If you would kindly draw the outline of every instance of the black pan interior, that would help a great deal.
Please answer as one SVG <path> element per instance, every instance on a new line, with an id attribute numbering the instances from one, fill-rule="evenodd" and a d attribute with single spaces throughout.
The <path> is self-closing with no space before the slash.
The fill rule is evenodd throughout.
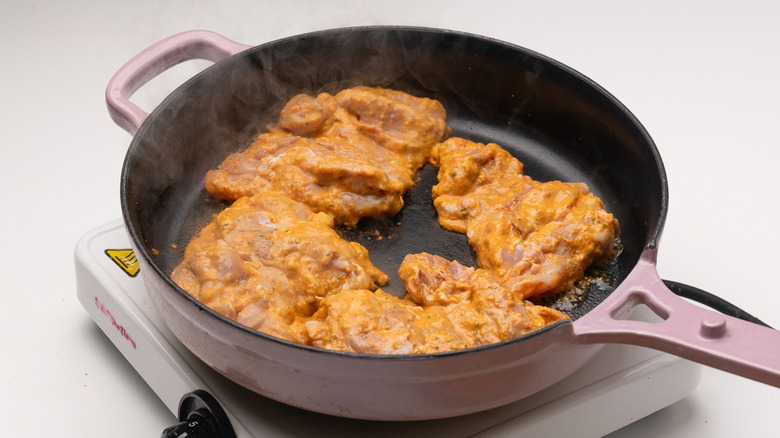
<path id="1" fill-rule="evenodd" d="M 296 93 L 332 92 L 356 85 L 382 86 L 440 100 L 446 109 L 453 135 L 481 142 L 497 142 L 525 163 L 525 172 L 536 180 L 584 181 L 620 221 L 623 252 L 603 275 L 609 281 L 592 286 L 587 301 L 571 313 L 575 318 L 599 303 L 631 271 L 643 249 L 656 244 L 665 217 L 667 201 L 666 175 L 653 141 L 638 122 L 614 97 L 580 74 L 559 63 L 524 48 L 481 37 L 455 32 L 421 28 L 376 27 L 333 30 L 293 37 L 250 49 L 215 65 L 188 81 L 163 101 L 142 126 L 130 145 L 122 176 L 122 206 L 131 236 L 160 275 L 167 277 L 180 260 L 186 243 L 224 204 L 207 196 L 201 183 L 206 170 L 217 166 L 228 153 L 245 148 L 254 137 L 277 119 L 282 105 Z M 430 186 L 435 184 L 436 169 L 429 165 L 421 171 L 422 180 L 406 197 L 406 207 L 397 217 L 362 221 L 358 228 L 344 234 L 368 247 L 374 263 L 391 276 L 390 293 L 403 294 L 395 273 L 405 253 L 428 251 L 474 266 L 474 255 L 462 235 L 439 228 L 430 198 Z"/>

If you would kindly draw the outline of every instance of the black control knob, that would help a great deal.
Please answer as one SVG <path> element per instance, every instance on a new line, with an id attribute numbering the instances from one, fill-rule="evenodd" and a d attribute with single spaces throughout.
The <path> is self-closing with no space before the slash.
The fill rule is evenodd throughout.
<path id="1" fill-rule="evenodd" d="M 216 399 L 210 394 L 203 390 L 196 390 L 182 396 L 179 405 L 179 423 L 164 430 L 160 438 L 237 438 L 226 414 Z"/>

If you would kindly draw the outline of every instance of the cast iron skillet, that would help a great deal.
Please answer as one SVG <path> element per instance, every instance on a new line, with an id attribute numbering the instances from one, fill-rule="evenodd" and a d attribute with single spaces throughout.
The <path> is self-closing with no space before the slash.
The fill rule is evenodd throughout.
<path id="1" fill-rule="evenodd" d="M 292 37 L 251 48 L 209 32 L 190 31 L 159 42 L 127 63 L 110 82 L 106 96 L 113 119 L 134 136 L 122 171 L 121 198 L 125 221 L 150 297 L 172 332 L 199 358 L 229 378 L 265 396 L 306 409 L 344 417 L 383 420 L 417 420 L 462 415 L 506 404 L 550 386 L 586 363 L 604 343 L 628 343 L 655 348 L 780 387 L 780 359 L 769 353 L 780 346 L 780 336 L 774 330 L 695 306 L 673 295 L 654 270 L 657 248 L 667 209 L 667 183 L 662 161 L 650 136 L 626 108 L 599 86 L 572 69 L 532 51 L 492 39 L 446 30 L 398 27 L 369 27 L 331 30 Z M 587 298 L 568 311 L 574 320 L 499 344 L 456 352 L 411 356 L 386 356 L 332 352 L 283 341 L 246 328 L 211 311 L 178 288 L 169 278 L 190 238 L 225 204 L 211 198 L 202 188 L 203 175 L 275 121 L 283 104 L 297 93 L 335 92 L 356 85 L 382 86 L 437 99 L 446 107 L 453 136 L 500 144 L 525 164 L 525 172 L 536 180 L 584 181 L 620 221 L 622 250 L 616 262 L 595 272 L 600 280 L 586 284 Z M 387 292 L 404 294 L 395 273 L 405 253 L 427 251 L 474 266 L 474 256 L 463 235 L 440 228 L 429 196 L 436 169 L 428 166 L 421 171 L 422 180 L 406 197 L 406 207 L 396 218 L 367 220 L 345 234 L 367 246 L 376 265 L 392 277 Z M 197 57 L 217 62 L 173 92 L 148 117 L 127 98 L 151 77 L 177 63 Z M 655 323 L 631 320 L 630 313 L 637 304 L 645 304 L 661 318 Z M 377 240 L 373 231 L 379 230 L 384 239 Z"/>

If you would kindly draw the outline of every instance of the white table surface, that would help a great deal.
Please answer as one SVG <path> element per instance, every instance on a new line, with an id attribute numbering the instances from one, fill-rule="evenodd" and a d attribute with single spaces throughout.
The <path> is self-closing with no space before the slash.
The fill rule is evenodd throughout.
<path id="1" fill-rule="evenodd" d="M 2 436 L 155 437 L 175 419 L 100 331 L 76 300 L 72 253 L 80 235 L 119 216 L 119 174 L 130 136 L 113 124 L 106 111 L 103 94 L 109 78 L 126 61 L 152 43 L 182 30 L 209 29 L 249 45 L 312 30 L 366 24 L 401 24 L 448 28 L 494 37 L 536 50 L 575 68 L 606 88 L 632 110 L 656 141 L 668 171 L 671 201 L 659 259 L 660 275 L 716 293 L 776 327 L 780 327 L 777 275 L 780 257 L 778 174 L 780 163 L 780 1 L 747 1 L 566 2 L 562 1 L 407 1 L 379 2 L 335 1 L 97 1 L 4 1 L 0 3 L 0 177 L 2 248 L 0 252 L 0 291 L 4 308 L 0 322 L 0 410 L 3 414 Z M 776 434 L 780 390 L 707 368 L 698 387 L 690 397 L 618 432 L 614 436 L 723 437 Z M 132 100 L 149 110 L 202 65 L 188 62 L 140 90 Z"/>

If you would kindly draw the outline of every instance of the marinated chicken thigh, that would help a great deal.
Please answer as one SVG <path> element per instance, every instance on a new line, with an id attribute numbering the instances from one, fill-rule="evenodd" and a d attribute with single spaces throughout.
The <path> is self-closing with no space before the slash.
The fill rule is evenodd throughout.
<path id="1" fill-rule="evenodd" d="M 542 183 L 522 175 L 523 165 L 495 143 L 486 145 L 457 138 L 453 138 L 436 146 L 432 159 L 439 167 L 438 182 L 432 192 L 441 225 L 451 230 L 465 233 L 476 253 L 479 266 L 492 272 L 509 287 L 516 296 L 526 298 L 561 291 L 583 276 L 585 269 L 595 261 L 606 258 L 612 253 L 614 241 L 618 234 L 618 222 L 584 184 L 555 181 Z"/>
<path id="2" fill-rule="evenodd" d="M 440 256 L 424 253 L 407 255 L 401 265 L 398 273 L 406 288 L 409 298 L 427 309 L 441 308 L 456 328 L 459 335 L 469 347 L 489 344 L 513 338 L 542 328 L 555 322 L 571 319 L 566 315 L 548 307 L 535 305 L 514 295 L 498 277 L 488 270 L 466 267 L 455 261 L 448 261 Z"/>
<path id="3" fill-rule="evenodd" d="M 324 297 L 345 289 L 373 289 L 388 282 L 388 277 L 371 264 L 367 250 L 359 244 L 345 241 L 332 229 L 333 219 L 324 213 L 314 213 L 300 203 L 273 191 L 238 200 L 215 217 L 187 246 L 182 263 L 172 272 L 172 279 L 185 291 L 215 311 L 244 325 L 284 339 L 307 342 L 300 318 L 310 316 Z"/>
<path id="4" fill-rule="evenodd" d="M 356 87 L 339 92 L 335 98 L 341 108 L 345 109 L 349 116 L 350 127 L 347 131 L 354 129 L 366 136 L 378 144 L 404 157 L 410 163 L 410 169 L 415 172 L 428 160 L 433 146 L 448 137 L 450 133 L 446 120 L 446 112 L 443 106 L 436 100 L 415 97 L 403 92 L 380 88 Z"/>
<path id="5" fill-rule="evenodd" d="M 402 195 L 414 185 L 415 172 L 428 160 L 432 146 L 449 135 L 444 108 L 435 100 L 414 97 L 404 93 L 378 88 L 359 87 L 345 90 L 334 96 L 324 93 L 317 96 L 299 95 L 290 100 L 281 112 L 278 126 L 259 136 L 245 151 L 230 155 L 218 168 L 208 172 L 205 179 L 206 189 L 215 197 L 230 201 L 267 190 L 279 191 L 317 211 L 331 215 L 340 223 L 353 226 L 363 217 L 375 217 L 393 215 L 403 207 Z"/>
<path id="6" fill-rule="evenodd" d="M 463 266 L 456 262 L 450 262 L 438 256 L 424 253 L 406 256 L 398 272 L 407 288 L 409 299 L 400 299 L 380 291 L 354 290 L 339 292 L 324 299 L 321 307 L 305 325 L 314 346 L 335 350 L 379 354 L 417 354 L 456 350 L 500 342 L 537 330 L 555 322 L 570 319 L 564 314 L 552 309 L 515 299 L 509 290 L 490 272 Z"/>

